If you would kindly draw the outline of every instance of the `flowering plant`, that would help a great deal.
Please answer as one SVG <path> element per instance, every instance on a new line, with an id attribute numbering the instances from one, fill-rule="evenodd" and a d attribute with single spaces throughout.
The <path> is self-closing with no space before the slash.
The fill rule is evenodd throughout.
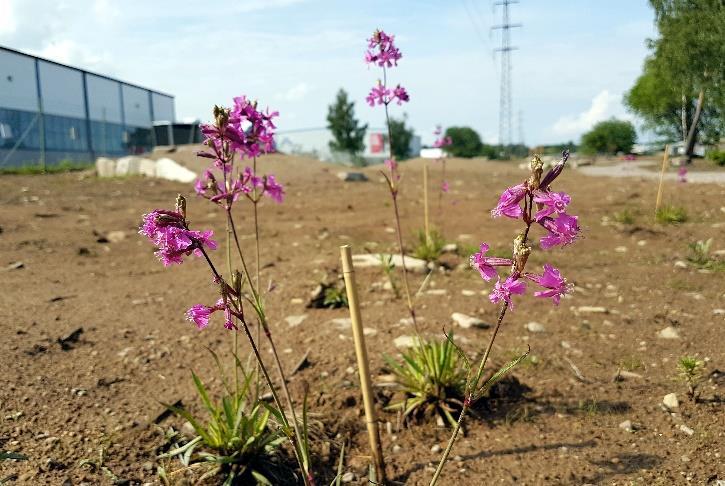
<path id="1" fill-rule="evenodd" d="M 541 274 L 527 272 L 525 268 L 532 249 L 529 238 L 531 227 L 536 223 L 547 232 L 538 242 L 543 251 L 555 246 L 566 246 L 574 242 L 581 235 L 577 217 L 565 213 L 572 197 L 563 192 L 553 192 L 550 187 L 564 169 L 570 153 L 564 150 L 560 161 L 543 176 L 543 163 L 538 156 L 534 156 L 530 163 L 531 176 L 520 184 L 508 188 L 502 193 L 496 206 L 491 212 L 493 218 L 502 216 L 523 221 L 524 228 L 514 240 L 511 258 L 487 256 L 489 246 L 486 242 L 480 244 L 480 251 L 470 256 L 470 265 L 477 270 L 485 281 L 497 280 L 488 298 L 492 303 L 501 305 L 496 325 L 474 375 L 473 368 L 463 352 L 459 351 L 468 365 L 464 402 L 457 422 L 430 485 L 435 485 L 448 458 L 468 410 L 491 386 L 527 356 L 528 352 L 507 364 L 482 384 L 484 370 L 494 342 L 508 309 L 514 310 L 514 296 L 525 294 L 528 282 L 541 287 L 533 293 L 535 297 L 551 299 L 554 305 L 558 305 L 562 296 L 569 292 L 570 286 L 559 270 L 546 263 Z M 508 275 L 502 279 L 498 272 L 498 267 L 509 268 Z"/>

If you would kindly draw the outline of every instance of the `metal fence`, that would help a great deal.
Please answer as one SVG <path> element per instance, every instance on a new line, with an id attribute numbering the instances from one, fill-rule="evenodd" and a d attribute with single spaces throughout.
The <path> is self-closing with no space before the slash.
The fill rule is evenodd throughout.
<path id="1" fill-rule="evenodd" d="M 92 162 L 98 155 L 113 156 L 142 153 L 151 149 L 156 143 L 153 122 L 175 122 L 175 109 L 173 96 L 144 88 L 104 76 L 32 56 L 0 46 L 0 169 L 28 165 L 53 165 L 65 161 L 76 162 Z"/>

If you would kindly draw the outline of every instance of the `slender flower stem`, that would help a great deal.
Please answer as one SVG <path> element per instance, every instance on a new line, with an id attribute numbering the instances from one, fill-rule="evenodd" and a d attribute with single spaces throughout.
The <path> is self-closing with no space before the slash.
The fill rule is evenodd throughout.
<path id="1" fill-rule="evenodd" d="M 259 228 L 258 219 L 258 205 L 257 188 L 253 187 L 253 212 L 254 218 L 255 240 L 256 266 L 256 287 L 261 293 L 260 282 L 260 272 L 261 268 L 260 247 Z M 257 341 L 261 341 L 261 324 L 258 319 L 256 328 L 257 334 Z M 256 177 L 257 167 L 257 159 L 255 155 L 253 158 L 253 172 Z M 259 379 L 259 375 L 257 372 L 257 378 L 255 386 L 258 394 L 260 385 Z M 257 370 L 259 373 L 259 364 L 257 364 Z"/>

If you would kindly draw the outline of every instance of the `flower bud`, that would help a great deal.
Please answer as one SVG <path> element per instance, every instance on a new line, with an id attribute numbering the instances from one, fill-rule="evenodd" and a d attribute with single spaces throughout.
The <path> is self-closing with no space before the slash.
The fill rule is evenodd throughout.
<path id="1" fill-rule="evenodd" d="M 180 194 L 178 194 L 176 200 L 176 212 L 180 214 L 184 220 L 186 217 L 186 199 Z"/>
<path id="2" fill-rule="evenodd" d="M 537 190 L 540 186 L 541 178 L 543 171 L 543 162 L 538 154 L 535 154 L 531 160 L 530 164 L 531 174 L 528 185 L 531 190 Z"/>
<path id="3" fill-rule="evenodd" d="M 513 246 L 513 255 L 515 270 L 519 273 L 523 271 L 532 248 L 525 243 L 524 235 L 520 234 L 514 239 Z"/>
<path id="4" fill-rule="evenodd" d="M 244 279 L 244 277 L 242 273 L 241 273 L 237 270 L 235 270 L 232 275 L 232 287 L 237 296 L 241 294 L 241 289 Z"/>

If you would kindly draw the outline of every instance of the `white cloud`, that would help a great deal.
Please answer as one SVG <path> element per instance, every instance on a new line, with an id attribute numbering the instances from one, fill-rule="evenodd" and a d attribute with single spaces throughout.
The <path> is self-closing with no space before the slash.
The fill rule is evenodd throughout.
<path id="1" fill-rule="evenodd" d="M 40 57 L 52 60 L 57 62 L 74 66 L 80 66 L 107 72 L 110 67 L 110 62 L 108 58 L 93 51 L 71 40 L 52 41 L 40 49 L 32 50 L 30 52 Z"/>
<path id="2" fill-rule="evenodd" d="M 576 115 L 566 115 L 558 119 L 554 124 L 552 128 L 553 133 L 560 136 L 577 136 L 589 130 L 596 123 L 610 118 L 614 116 L 618 116 L 624 118 L 629 118 L 623 112 L 621 102 L 621 94 L 616 95 L 612 94 L 607 90 L 603 90 L 592 99 L 590 107 L 586 110 Z"/>
<path id="3" fill-rule="evenodd" d="M 95 15 L 98 20 L 104 23 L 109 23 L 117 19 L 120 15 L 120 11 L 117 6 L 109 0 L 95 0 L 93 6 L 93 11 Z"/>
<path id="4" fill-rule="evenodd" d="M 304 82 L 300 82 L 282 93 L 278 93 L 275 97 L 277 99 L 281 99 L 287 101 L 295 101 L 303 99 L 310 91 L 310 87 Z"/>
<path id="5" fill-rule="evenodd" d="M 12 0 L 0 0 L 0 35 L 6 35 L 14 33 L 17 28 L 17 22 L 14 14 L 14 10 Z"/>

